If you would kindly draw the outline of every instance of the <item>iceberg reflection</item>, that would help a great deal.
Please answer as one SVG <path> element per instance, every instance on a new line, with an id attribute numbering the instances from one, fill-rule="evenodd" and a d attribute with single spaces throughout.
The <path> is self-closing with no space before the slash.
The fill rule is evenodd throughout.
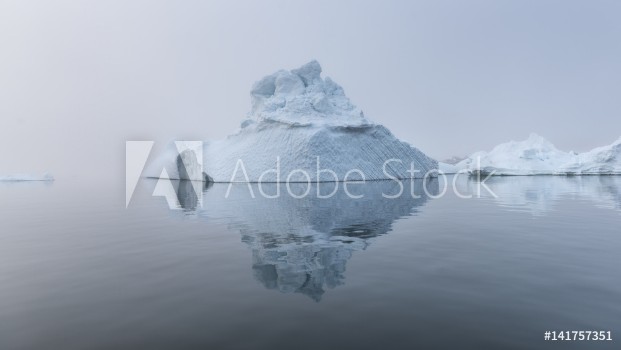
<path id="1" fill-rule="evenodd" d="M 274 289 L 284 293 L 301 293 L 319 302 L 326 289 L 344 284 L 346 264 L 354 252 L 366 249 L 374 238 L 391 231 L 393 222 L 400 218 L 413 215 L 429 200 L 429 195 L 434 196 L 439 192 L 438 179 L 405 181 L 402 195 L 393 199 L 386 198 L 381 194 L 392 195 L 399 192 L 400 186 L 396 181 L 380 181 L 350 184 L 347 191 L 351 194 L 362 198 L 351 198 L 344 189 L 340 187 L 330 198 L 319 198 L 317 194 L 326 195 L 332 193 L 336 183 L 312 184 L 308 197 L 294 198 L 288 191 L 295 194 L 303 193 L 308 189 L 307 184 L 291 184 L 288 190 L 285 185 L 263 184 L 262 193 L 273 195 L 280 191 L 279 198 L 266 198 L 261 195 L 257 184 L 232 184 L 217 184 L 203 193 L 203 207 L 199 215 L 213 220 L 224 221 L 231 227 L 241 232 L 243 242 L 252 250 L 252 268 L 255 278 L 268 289 Z M 192 186 L 180 186 L 176 187 L 181 206 L 186 209 L 196 208 L 197 201 L 185 191 Z"/>

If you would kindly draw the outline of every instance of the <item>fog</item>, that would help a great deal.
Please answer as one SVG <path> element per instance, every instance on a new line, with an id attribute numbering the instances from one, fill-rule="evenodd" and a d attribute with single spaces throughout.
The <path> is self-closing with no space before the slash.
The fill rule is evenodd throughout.
<path id="1" fill-rule="evenodd" d="M 368 1 L 218 1 L 4 1 L 0 5 L 0 173 L 51 171 L 57 179 L 124 178 L 125 140 L 155 140 L 159 146 L 172 139 L 197 140 L 220 139 L 236 130 L 250 108 L 249 90 L 254 81 L 281 68 L 291 69 L 317 58 L 325 73 L 345 88 L 347 95 L 373 121 L 384 124 L 400 138 L 439 159 L 490 148 L 503 141 L 525 139 L 531 131 L 539 133 L 564 150 L 583 151 L 615 141 L 621 134 L 621 44 L 621 3 L 617 1 Z"/>

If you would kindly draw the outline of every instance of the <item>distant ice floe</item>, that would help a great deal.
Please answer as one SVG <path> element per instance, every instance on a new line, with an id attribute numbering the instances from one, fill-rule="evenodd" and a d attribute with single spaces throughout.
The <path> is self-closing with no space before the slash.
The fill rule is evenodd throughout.
<path id="1" fill-rule="evenodd" d="M 533 133 L 524 141 L 512 141 L 498 145 L 489 152 L 483 151 L 474 153 L 469 157 L 455 165 L 445 164 L 440 164 L 440 169 L 447 173 L 454 173 L 462 171 L 474 173 L 501 175 L 621 175 L 621 138 L 610 145 L 596 148 L 588 152 L 580 153 L 561 151 L 545 138 Z"/>
<path id="2" fill-rule="evenodd" d="M 282 70 L 267 76 L 255 83 L 251 91 L 252 108 L 246 119 L 242 121 L 240 131 L 222 140 L 203 143 L 202 150 L 196 150 L 196 154 L 203 154 L 204 173 L 216 182 L 285 182 L 289 174 L 295 175 L 290 181 L 308 181 L 298 170 L 306 172 L 312 182 L 327 181 L 343 181 L 350 170 L 359 169 L 367 180 L 390 179 L 384 171 L 384 162 L 393 159 L 387 166 L 386 173 L 398 178 L 421 178 L 429 171 L 437 168 L 437 162 L 409 144 L 398 140 L 386 127 L 369 121 L 360 109 L 353 105 L 345 94 L 343 88 L 330 79 L 321 77 L 322 68 L 317 61 L 312 61 L 297 69 Z M 167 169 L 168 177 L 175 179 L 184 179 L 175 163 L 177 152 L 172 145 L 169 150 L 148 167 L 144 174 L 148 177 L 160 177 L 163 168 Z M 281 178 L 274 172 L 263 173 L 277 167 Z M 245 175 L 241 171 L 240 159 L 243 163 Z M 332 171 L 318 173 L 318 168 Z M 412 165 L 417 172 L 408 172 Z"/>
<path id="3" fill-rule="evenodd" d="M 50 173 L 46 173 L 42 175 L 34 174 L 22 174 L 0 175 L 0 181 L 7 182 L 30 181 L 54 181 L 54 178 Z"/>

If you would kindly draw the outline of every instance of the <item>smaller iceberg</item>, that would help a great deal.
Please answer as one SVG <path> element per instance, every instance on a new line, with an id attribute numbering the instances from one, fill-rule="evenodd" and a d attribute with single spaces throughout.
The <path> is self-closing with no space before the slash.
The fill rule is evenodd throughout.
<path id="1" fill-rule="evenodd" d="M 29 181 L 54 181 L 54 177 L 48 173 L 44 173 L 43 175 L 33 174 L 18 174 L 4 175 L 0 175 L 0 181 L 6 182 Z"/>
<path id="2" fill-rule="evenodd" d="M 473 173 L 481 173 L 499 175 L 530 175 L 553 174 L 564 165 L 572 162 L 574 156 L 569 153 L 558 150 L 553 144 L 544 138 L 534 133 L 532 133 L 526 140 L 520 141 L 512 141 L 498 145 L 488 152 L 484 151 L 476 152 L 466 159 L 458 163 L 455 167 L 459 170 L 465 169 Z"/>
<path id="3" fill-rule="evenodd" d="M 440 170 L 444 169 L 448 172 L 466 171 L 475 174 L 512 175 L 612 175 L 621 174 L 621 138 L 609 146 L 599 147 L 585 153 L 565 152 L 557 149 L 551 142 L 533 132 L 525 141 L 512 141 L 498 145 L 489 152 L 484 151 L 476 152 L 466 159 L 453 166 L 441 165 Z"/>
<path id="4" fill-rule="evenodd" d="M 574 158 L 572 163 L 566 164 L 559 168 L 558 172 L 562 174 L 588 175 L 597 174 L 607 174 L 612 175 L 621 174 L 621 137 L 611 145 L 595 148 L 590 151 L 578 154 Z"/>

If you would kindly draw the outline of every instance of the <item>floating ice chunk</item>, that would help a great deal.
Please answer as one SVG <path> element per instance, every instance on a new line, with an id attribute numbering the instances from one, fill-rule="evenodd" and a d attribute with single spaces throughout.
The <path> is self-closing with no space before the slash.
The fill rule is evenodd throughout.
<path id="1" fill-rule="evenodd" d="M 0 181 L 54 181 L 54 177 L 51 174 L 47 173 L 42 174 L 44 175 L 32 174 L 19 174 L 3 175 L 5 176 L 0 175 Z"/>

